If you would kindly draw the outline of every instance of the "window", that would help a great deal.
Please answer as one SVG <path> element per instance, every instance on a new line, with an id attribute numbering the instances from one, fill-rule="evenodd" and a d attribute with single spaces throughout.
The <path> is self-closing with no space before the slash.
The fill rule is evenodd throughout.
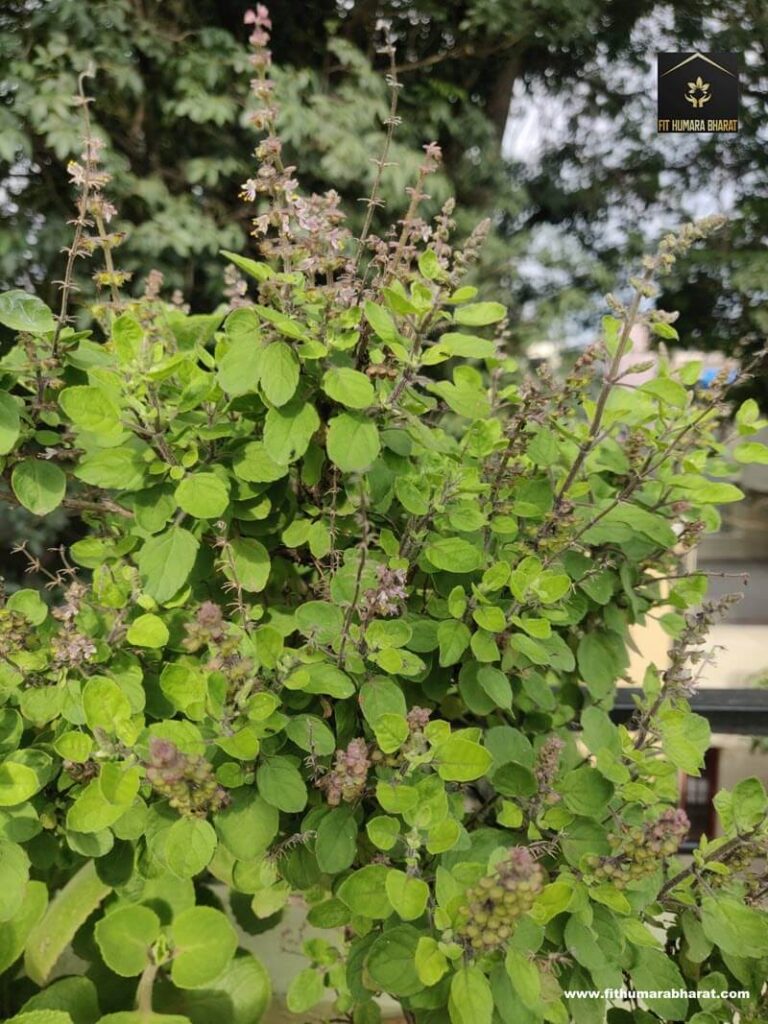
<path id="1" fill-rule="evenodd" d="M 713 798 L 718 788 L 719 749 L 713 747 L 707 751 L 701 777 L 683 776 L 681 784 L 681 806 L 686 812 L 692 825 L 684 847 L 696 845 L 702 836 L 714 837 L 716 825 Z"/>

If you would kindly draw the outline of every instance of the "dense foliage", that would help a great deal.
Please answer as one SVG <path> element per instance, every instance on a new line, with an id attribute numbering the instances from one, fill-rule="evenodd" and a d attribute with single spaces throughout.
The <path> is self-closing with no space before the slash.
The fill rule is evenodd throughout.
<path id="1" fill-rule="evenodd" d="M 62 506 L 81 516 L 86 534 L 66 550 L 44 596 L 28 587 L 11 594 L 0 609 L 0 908 L 4 1011 L 17 1024 L 242 1024 L 259 1020 L 270 994 L 259 960 L 241 950 L 233 922 L 256 934 L 274 927 L 288 901 L 304 900 L 311 923 L 329 934 L 305 944 L 310 963 L 291 983 L 287 1003 L 298 1019 L 329 995 L 332 1020 L 379 1021 L 376 994 L 389 993 L 416 1024 L 567 1024 L 753 1021 L 764 1020 L 768 930 L 765 877 L 752 864 L 766 849 L 768 803 L 760 781 L 749 778 L 716 798 L 724 837 L 703 841 L 686 864 L 675 853 L 688 824 L 676 807 L 679 771 L 697 775 L 709 742 L 708 724 L 688 707 L 707 627 L 722 609 L 705 601 L 707 577 L 684 571 L 684 554 L 719 521 L 716 506 L 741 497 L 728 478 L 741 462 L 766 461 L 767 449 L 748 439 L 762 426 L 754 401 L 741 406 L 729 437 L 722 418 L 723 379 L 698 391 L 696 365 L 623 386 L 635 326 L 674 338 L 674 316 L 653 307 L 655 281 L 720 224 L 708 220 L 667 236 L 632 281 L 628 304 L 610 296 L 601 344 L 584 352 L 565 380 L 521 380 L 506 350 L 505 309 L 462 282 L 488 226 L 454 248 L 451 203 L 429 224 L 420 215 L 440 149 L 428 145 L 401 221 L 385 235 L 348 233 L 336 194 L 304 196 L 283 161 L 269 70 L 269 18 L 262 8 L 248 15 L 261 141 L 258 170 L 243 185 L 263 259 L 223 254 L 242 274 L 215 313 L 193 315 L 164 300 L 157 275 L 139 298 L 125 297 L 98 146 L 90 134 L 70 174 L 80 197 L 57 312 L 26 291 L 0 295 L 0 320 L 17 338 L 0 365 L 3 498 L 40 517 Z M 649 669 L 632 729 L 614 725 L 608 713 L 628 664 L 631 627 L 659 614 L 671 640 L 668 665 Z M 98 289 L 94 331 L 77 331 L 67 320 L 79 258 L 93 256 Z M 629 987 L 671 991 L 620 1007 L 568 992 Z M 697 990 L 749 990 L 745 998 L 687 996 Z"/>

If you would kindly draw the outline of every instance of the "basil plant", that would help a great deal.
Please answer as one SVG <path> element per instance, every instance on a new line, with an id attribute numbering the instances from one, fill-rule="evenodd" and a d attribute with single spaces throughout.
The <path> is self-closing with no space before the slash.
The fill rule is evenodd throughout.
<path id="1" fill-rule="evenodd" d="M 149 268 L 144 290 L 127 288 L 95 138 L 71 168 L 78 206 L 57 311 L 21 290 L 0 295 L 0 321 L 12 339 L 0 364 L 1 498 L 41 518 L 59 507 L 70 513 L 73 539 L 50 560 L 17 548 L 45 585 L 4 594 L 0 613 L 0 1001 L 13 1024 L 257 1024 L 269 1004 L 271 981 L 253 948 L 277 942 L 285 908 L 302 907 L 313 930 L 285 997 L 291 1018 L 376 1024 L 388 995 L 410 1024 L 619 1024 L 759 1022 L 768 1015 L 767 802 L 761 781 L 748 778 L 715 799 L 723 834 L 678 854 L 690 826 L 677 804 L 679 772 L 698 776 L 710 741 L 708 723 L 689 708 L 708 627 L 730 602 L 706 600 L 707 574 L 688 571 L 687 553 L 719 522 L 717 507 L 742 497 L 732 479 L 742 463 L 767 462 L 768 449 L 750 438 L 764 425 L 750 400 L 729 417 L 723 376 L 702 390 L 698 365 L 632 364 L 636 328 L 673 340 L 675 315 L 654 308 L 655 281 L 719 222 L 711 218 L 664 237 L 620 299 L 612 296 L 598 338 L 561 376 L 519 374 L 503 307 L 465 281 L 487 225 L 457 246 L 450 203 L 430 218 L 426 184 L 441 155 L 429 145 L 403 221 L 380 229 L 375 190 L 362 236 L 350 236 L 336 195 L 304 196 L 283 160 L 269 84 L 268 16 L 262 7 L 247 16 L 252 33 L 260 165 L 242 192 L 252 205 L 260 259 L 224 252 L 227 292 L 216 311 L 192 314 Z M 640 627 L 657 619 L 670 638 L 665 663 L 646 670 L 633 720 L 618 726 L 610 714 Z M 79 306 L 75 281 L 85 257 L 93 260 L 96 300 Z"/>

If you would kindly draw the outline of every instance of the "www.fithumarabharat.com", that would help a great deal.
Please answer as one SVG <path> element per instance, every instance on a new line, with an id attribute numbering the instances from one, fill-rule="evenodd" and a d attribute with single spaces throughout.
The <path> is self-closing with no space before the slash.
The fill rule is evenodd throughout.
<path id="1" fill-rule="evenodd" d="M 603 998 L 613 1001 L 622 1000 L 639 1000 L 665 998 L 695 998 L 700 1000 L 705 999 L 750 999 L 751 993 L 747 990 L 680 990 L 676 989 L 662 990 L 635 990 L 619 988 L 621 989 L 588 990 L 584 989 L 564 991 L 565 998 L 577 999 Z"/>

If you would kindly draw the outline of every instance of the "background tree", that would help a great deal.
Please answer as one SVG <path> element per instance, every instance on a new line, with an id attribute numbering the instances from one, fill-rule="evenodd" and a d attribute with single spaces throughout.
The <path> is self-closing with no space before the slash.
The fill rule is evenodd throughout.
<path id="1" fill-rule="evenodd" d="M 680 271 L 686 293 L 672 283 L 664 300 L 687 314 L 689 341 L 704 346 L 758 345 L 766 327 L 760 244 L 768 218 L 763 187 L 766 10 L 754 0 L 727 4 L 638 0 L 633 3 L 497 0 L 455 3 L 364 0 L 344 5 L 324 0 L 309 5 L 277 0 L 272 7 L 282 134 L 308 188 L 336 188 L 352 207 L 370 188 L 389 100 L 380 48 L 385 24 L 397 47 L 400 125 L 391 156 L 400 170 L 387 176 L 384 199 L 396 211 L 425 142 L 437 139 L 445 152 L 445 175 L 432 186 L 435 201 L 456 193 L 464 226 L 493 211 L 497 231 L 482 268 L 510 307 L 517 341 L 555 329 L 564 317 L 591 315 L 594 296 L 604 290 L 614 265 L 695 208 L 698 199 L 720 195 L 733 214 L 732 229 Z M 181 287 L 197 309 L 216 293 L 221 273 L 218 248 L 242 248 L 249 230 L 237 196 L 253 135 L 247 123 L 247 78 L 243 1 L 186 3 L 145 0 L 52 0 L 39 6 L 12 0 L 0 12 L 2 75 L 0 79 L 0 152 L 4 193 L 0 277 L 6 285 L 55 281 L 67 230 L 66 163 L 80 148 L 71 106 L 78 74 L 95 65 L 96 125 L 106 142 L 120 219 L 130 238 L 120 258 L 133 271 L 150 255 L 171 288 Z M 738 135 L 657 137 L 652 82 L 656 50 L 733 50 L 744 54 L 742 128 Z M 524 162 L 512 136 L 502 145 L 509 117 L 532 103 L 540 119 L 539 146 Z M 519 261 L 533 239 L 536 260 Z"/>

